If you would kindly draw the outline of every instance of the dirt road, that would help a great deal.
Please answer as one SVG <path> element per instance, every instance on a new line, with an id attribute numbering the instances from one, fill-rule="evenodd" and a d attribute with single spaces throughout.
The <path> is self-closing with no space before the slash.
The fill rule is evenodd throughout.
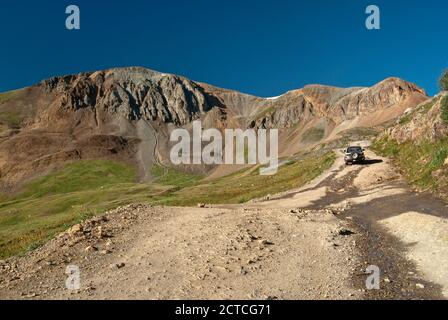
<path id="1" fill-rule="evenodd" d="M 368 299 L 389 298 L 398 299 L 443 298 L 448 296 L 448 272 L 445 267 L 448 261 L 448 223 L 445 204 L 430 196 L 413 192 L 395 172 L 387 159 L 380 158 L 369 152 L 367 165 L 345 166 L 340 158 L 329 171 L 303 188 L 243 205 L 207 206 L 203 208 L 180 208 L 134 205 L 116 209 L 103 217 L 97 218 L 74 227 L 42 247 L 22 257 L 0 262 L 0 299 L 203 299 Z M 381 269 L 381 290 L 365 290 L 366 268 L 372 264 Z M 67 265 L 79 267 L 80 290 L 66 289 Z"/>

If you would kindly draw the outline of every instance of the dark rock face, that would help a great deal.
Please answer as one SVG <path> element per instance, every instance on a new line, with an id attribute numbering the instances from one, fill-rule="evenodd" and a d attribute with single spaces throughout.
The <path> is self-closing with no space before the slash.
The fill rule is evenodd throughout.
<path id="1" fill-rule="evenodd" d="M 307 100 L 304 95 L 299 95 L 291 93 L 283 96 L 270 103 L 265 112 L 258 115 L 254 121 L 253 126 L 259 128 L 290 128 L 299 123 L 303 123 L 314 117 L 316 111 L 312 103 Z"/>
<path id="2" fill-rule="evenodd" d="M 53 78 L 40 83 L 47 91 L 62 95 L 61 108 L 71 110 L 76 110 L 87 108 L 105 109 L 112 114 L 117 114 L 131 120 L 154 120 L 158 119 L 166 123 L 170 122 L 176 125 L 184 125 L 210 110 L 214 106 L 209 104 L 210 99 L 205 95 L 202 88 L 194 82 L 177 76 L 163 74 L 140 68 L 128 68 L 82 74 L 75 76 Z"/>

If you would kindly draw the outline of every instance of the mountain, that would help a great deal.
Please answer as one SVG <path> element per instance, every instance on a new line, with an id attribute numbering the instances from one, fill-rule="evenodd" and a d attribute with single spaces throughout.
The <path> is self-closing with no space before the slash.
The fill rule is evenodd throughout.
<path id="1" fill-rule="evenodd" d="M 336 140 L 341 133 L 354 128 L 375 126 L 400 116 L 404 111 L 417 105 L 427 99 L 425 92 L 415 85 L 397 78 L 389 78 L 369 88 L 340 88 L 318 85 L 310 85 L 275 98 L 261 98 L 190 80 L 180 76 L 161 73 L 143 68 L 132 67 L 50 78 L 31 87 L 0 95 L 0 176 L 3 189 L 11 189 L 35 176 L 43 174 L 69 161 L 100 158 L 113 159 L 138 167 L 141 180 L 151 180 L 151 168 L 156 163 L 169 166 L 168 156 L 170 148 L 169 137 L 171 131 L 178 127 L 190 128 L 193 120 L 201 118 L 204 128 L 278 128 L 280 132 L 280 156 L 288 156 L 322 141 Z M 215 167 L 196 166 L 184 169 L 210 173 Z"/>

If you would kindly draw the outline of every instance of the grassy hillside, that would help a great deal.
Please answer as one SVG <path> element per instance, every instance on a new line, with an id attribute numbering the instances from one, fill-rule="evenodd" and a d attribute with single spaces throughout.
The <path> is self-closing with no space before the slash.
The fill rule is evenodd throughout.
<path id="1" fill-rule="evenodd" d="M 301 142 L 304 143 L 313 143 L 318 142 L 324 138 L 325 134 L 325 130 L 322 128 L 310 128 L 304 133 Z"/>
<path id="2" fill-rule="evenodd" d="M 157 178 L 157 183 L 165 186 L 169 186 L 176 189 L 179 189 L 192 186 L 199 182 L 203 177 L 199 175 L 194 175 L 178 171 L 158 165 L 155 165 L 152 169 L 152 175 Z"/>
<path id="3" fill-rule="evenodd" d="M 336 157 L 332 152 L 319 156 L 311 156 L 300 161 L 291 162 L 280 168 L 278 174 L 268 177 L 259 175 L 256 167 L 211 181 L 204 181 L 201 176 L 192 175 L 161 167 L 154 167 L 152 174 L 159 178 L 155 183 L 147 184 L 136 183 L 136 173 L 133 168 L 123 164 L 106 160 L 91 160 L 72 163 L 46 176 L 35 179 L 14 196 L 0 195 L 0 259 L 22 253 L 43 243 L 58 233 L 81 221 L 122 205 L 133 203 L 147 203 L 185 206 L 200 203 L 238 203 L 300 186 L 311 180 L 330 167 Z"/>
<path id="4" fill-rule="evenodd" d="M 21 122 L 23 119 L 23 117 L 20 110 L 13 109 L 9 108 L 0 107 L 0 123 L 9 127 L 12 128 L 18 127 Z M 0 106 L 5 102 L 6 102 L 15 96 L 20 91 L 9 91 L 11 92 L 0 93 Z"/>
<path id="5" fill-rule="evenodd" d="M 378 153 L 395 159 L 397 166 L 402 169 L 403 173 L 409 182 L 420 189 L 435 192 L 448 199 L 448 138 L 446 129 L 446 123 L 444 123 L 444 107 L 448 100 L 446 94 L 441 94 L 418 106 L 403 116 L 374 142 L 373 147 Z"/>
<path id="6" fill-rule="evenodd" d="M 10 91 L 8 92 L 0 93 L 0 103 L 1 105 L 4 101 L 5 102 L 11 98 L 15 95 L 16 91 Z"/>
<path id="7" fill-rule="evenodd" d="M 7 125 L 9 127 L 13 128 L 18 127 L 21 121 L 22 121 L 21 114 L 18 112 L 10 111 L 0 110 L 0 123 L 3 124 Z"/>
<path id="8" fill-rule="evenodd" d="M 446 164 L 448 156 L 448 139 L 444 139 L 437 141 L 430 141 L 426 140 L 418 141 L 411 141 L 400 144 L 393 139 L 385 137 L 380 138 L 373 145 L 374 150 L 383 155 L 394 158 L 396 163 L 402 170 L 408 181 L 423 190 L 427 190 L 439 192 L 443 195 L 448 195 L 448 163 Z"/>
<path id="9" fill-rule="evenodd" d="M 105 160 L 97 160 L 93 161 L 83 161 L 71 164 L 56 172 L 44 177 L 34 180 L 17 195 L 13 197 L 4 197 L 0 205 L 0 257 L 6 257 L 26 250 L 36 245 L 82 220 L 124 204 L 147 201 L 151 195 L 163 192 L 168 188 L 158 185 L 135 184 L 135 173 L 133 169 L 125 165 Z"/>
<path id="10" fill-rule="evenodd" d="M 258 167 L 248 169 L 220 178 L 193 186 L 189 188 L 185 188 L 159 199 L 157 202 L 161 204 L 186 206 L 201 203 L 243 203 L 255 198 L 263 197 L 267 195 L 277 193 L 301 186 L 318 176 L 332 165 L 336 157 L 333 152 L 329 152 L 320 156 L 311 156 L 299 161 L 291 161 L 280 167 L 276 175 L 268 176 L 263 176 L 259 175 Z"/>
<path id="11" fill-rule="evenodd" d="M 434 107 L 434 106 L 438 101 L 439 100 L 435 98 L 428 102 L 419 106 L 413 110 L 413 111 L 406 114 L 399 119 L 399 125 L 405 125 L 409 123 L 417 114 L 427 114 L 430 109 Z"/>

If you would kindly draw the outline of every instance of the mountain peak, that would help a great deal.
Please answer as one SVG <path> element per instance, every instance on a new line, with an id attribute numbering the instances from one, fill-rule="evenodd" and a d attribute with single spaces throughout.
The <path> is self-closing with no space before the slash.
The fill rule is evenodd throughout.
<path id="1" fill-rule="evenodd" d="M 400 90 L 405 91 L 417 92 L 424 95 L 427 95 L 424 89 L 421 88 L 415 84 L 397 77 L 389 77 L 378 83 L 372 87 L 372 89 L 385 90 L 389 88 L 395 88 Z"/>

